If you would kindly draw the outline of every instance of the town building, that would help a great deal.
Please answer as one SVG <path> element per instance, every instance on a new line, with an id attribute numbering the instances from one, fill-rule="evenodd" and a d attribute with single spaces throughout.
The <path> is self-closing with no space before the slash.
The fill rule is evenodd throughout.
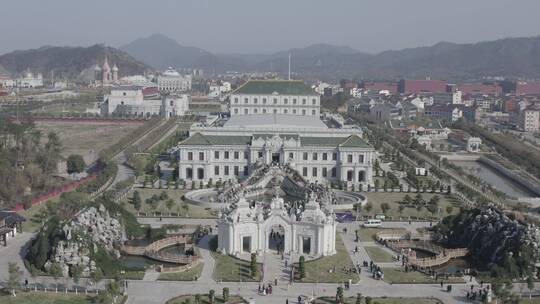
<path id="1" fill-rule="evenodd" d="M 432 118 L 439 119 L 443 119 L 449 122 L 454 122 L 463 117 L 463 113 L 460 106 L 454 105 L 434 105 L 425 108 L 424 115 Z"/>
<path id="2" fill-rule="evenodd" d="M 183 75 L 173 69 L 169 67 L 165 72 L 157 77 L 157 81 L 158 87 L 160 92 L 167 93 L 171 93 L 186 92 L 191 90 L 192 82 L 192 75 Z"/>
<path id="3" fill-rule="evenodd" d="M 431 93 L 443 93 L 447 92 L 447 84 L 445 81 L 435 80 L 417 80 L 401 79 L 398 84 L 398 92 L 402 94 L 408 94 Z"/>
<path id="4" fill-rule="evenodd" d="M 43 79 L 43 77 L 41 73 L 34 74 L 29 69 L 20 77 L 15 79 L 14 82 L 6 82 L 6 87 L 9 87 L 10 85 L 14 87 L 21 88 L 40 88 L 44 86 Z"/>
<path id="5" fill-rule="evenodd" d="M 101 115 L 124 115 L 131 116 L 148 117 L 156 115 L 160 115 L 167 118 L 186 115 L 189 110 L 189 105 L 191 97 L 187 94 L 176 94 L 164 95 L 158 99 L 144 99 L 143 88 L 131 86 L 133 87 L 118 87 L 111 89 L 110 94 L 104 96 L 101 106 Z"/>
<path id="6" fill-rule="evenodd" d="M 315 92 L 312 88 L 301 81 L 271 80 L 250 80 L 230 94 L 230 110 L 231 116 L 244 115 L 254 115 L 277 114 L 320 117 L 320 95 Z"/>
<path id="7" fill-rule="evenodd" d="M 503 91 L 501 86 L 497 84 L 472 83 L 467 83 L 459 85 L 459 90 L 461 90 L 462 91 L 464 95 L 488 95 L 497 96 L 502 95 Z"/>
<path id="8" fill-rule="evenodd" d="M 540 82 L 517 82 L 516 85 L 516 95 L 540 95 Z"/>
<path id="9" fill-rule="evenodd" d="M 522 130 L 526 132 L 537 132 L 539 131 L 540 121 L 540 110 L 536 108 L 530 107 L 521 111 L 520 114 L 519 125 Z"/>

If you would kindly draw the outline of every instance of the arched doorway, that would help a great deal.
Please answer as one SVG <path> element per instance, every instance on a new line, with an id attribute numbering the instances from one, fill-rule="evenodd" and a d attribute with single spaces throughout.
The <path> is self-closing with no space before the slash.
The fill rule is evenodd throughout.
<path id="1" fill-rule="evenodd" d="M 278 224 L 271 227 L 267 237 L 268 237 L 268 249 L 272 251 L 276 251 L 277 253 L 281 253 L 284 251 L 285 241 L 285 228 L 280 224 Z"/>

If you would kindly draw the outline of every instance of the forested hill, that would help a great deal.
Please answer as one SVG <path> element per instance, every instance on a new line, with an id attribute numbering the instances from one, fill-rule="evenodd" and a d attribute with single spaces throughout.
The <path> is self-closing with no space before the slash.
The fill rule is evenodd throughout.
<path id="1" fill-rule="evenodd" d="M 93 66 L 96 64 L 102 65 L 105 57 L 108 57 L 110 65 L 116 64 L 119 69 L 119 76 L 125 75 L 142 74 L 151 68 L 145 64 L 135 59 L 128 54 L 117 49 L 98 44 L 88 47 L 53 47 L 49 46 L 28 50 L 11 52 L 0 56 L 0 66 L 14 76 L 23 73 L 28 69 L 35 73 L 43 73 L 45 77 L 49 77 L 52 70 L 56 79 L 67 78 L 71 79 L 78 78 L 91 78 L 93 75 Z"/>

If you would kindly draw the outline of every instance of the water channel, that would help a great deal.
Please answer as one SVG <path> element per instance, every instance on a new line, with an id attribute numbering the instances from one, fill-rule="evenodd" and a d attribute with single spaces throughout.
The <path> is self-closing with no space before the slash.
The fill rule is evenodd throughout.
<path id="1" fill-rule="evenodd" d="M 494 169 L 486 165 L 476 161 L 452 161 L 452 163 L 465 169 L 469 173 L 479 177 L 486 182 L 492 185 L 496 189 L 505 193 L 510 196 L 518 198 L 519 197 L 535 197 L 535 195 L 520 185 L 498 172 Z"/>

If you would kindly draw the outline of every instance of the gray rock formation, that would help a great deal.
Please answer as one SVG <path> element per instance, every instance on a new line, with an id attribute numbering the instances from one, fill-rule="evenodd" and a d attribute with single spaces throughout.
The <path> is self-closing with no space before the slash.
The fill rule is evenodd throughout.
<path id="1" fill-rule="evenodd" d="M 53 253 L 49 261 L 44 265 L 47 270 L 53 262 L 59 263 L 63 270 L 63 275 L 67 277 L 70 267 L 77 265 L 84 266 L 83 275 L 87 275 L 96 270 L 96 262 L 91 260 L 90 256 L 91 251 L 95 252 L 99 246 L 106 250 L 114 256 L 120 257 L 120 253 L 114 246 L 120 244 L 125 240 L 125 235 L 124 230 L 121 224 L 117 219 L 112 217 L 102 204 L 99 208 L 91 207 L 86 209 L 81 212 L 72 220 L 65 224 L 62 228 L 64 235 L 64 239 L 60 240 L 53 249 Z"/>

